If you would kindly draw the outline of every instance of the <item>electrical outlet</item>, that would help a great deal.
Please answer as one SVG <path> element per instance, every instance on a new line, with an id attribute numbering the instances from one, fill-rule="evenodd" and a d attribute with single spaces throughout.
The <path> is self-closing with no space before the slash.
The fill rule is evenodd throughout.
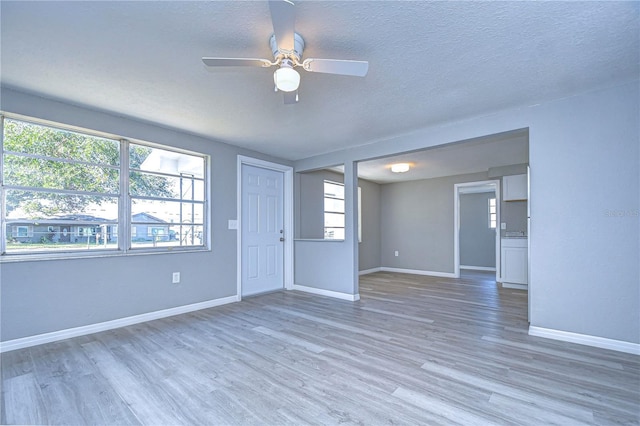
<path id="1" fill-rule="evenodd" d="M 174 272 L 172 275 L 172 283 L 175 284 L 180 283 L 180 272 Z"/>
<path id="2" fill-rule="evenodd" d="M 394 253 L 394 254 L 397 258 L 399 256 L 399 252 L 397 249 Z"/>

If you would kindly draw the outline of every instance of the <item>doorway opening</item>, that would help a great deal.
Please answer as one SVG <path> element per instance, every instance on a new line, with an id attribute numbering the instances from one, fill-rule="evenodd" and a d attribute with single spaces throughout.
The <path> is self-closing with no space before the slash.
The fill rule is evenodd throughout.
<path id="1" fill-rule="evenodd" d="M 500 235 L 499 231 L 500 217 L 500 180 L 488 180 L 455 184 L 454 190 L 454 274 L 456 278 L 460 277 L 460 269 L 483 271 L 495 271 L 495 279 L 499 282 L 500 260 Z"/>

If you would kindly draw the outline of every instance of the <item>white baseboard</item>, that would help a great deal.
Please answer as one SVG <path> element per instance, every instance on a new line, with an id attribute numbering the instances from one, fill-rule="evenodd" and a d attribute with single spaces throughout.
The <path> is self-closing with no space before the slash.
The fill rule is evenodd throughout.
<path id="1" fill-rule="evenodd" d="M 382 271 L 382 268 L 380 267 L 376 267 L 378 268 L 373 268 L 359 271 L 359 275 L 365 275 Z"/>
<path id="2" fill-rule="evenodd" d="M 351 294 L 333 291 L 312 287 L 296 284 L 294 284 L 292 289 L 294 290 L 306 292 L 319 295 L 331 297 L 344 300 L 352 301 L 356 301 L 360 300 L 360 294 Z"/>
<path id="3" fill-rule="evenodd" d="M 460 265 L 459 267 L 460 269 L 469 270 L 486 271 L 490 271 L 495 272 L 497 268 L 493 267 L 474 266 L 464 265 Z"/>
<path id="4" fill-rule="evenodd" d="M 528 285 L 526 284 L 522 284 L 512 283 L 502 282 L 501 284 L 503 288 L 515 289 L 528 290 Z"/>
<path id="5" fill-rule="evenodd" d="M 529 335 L 563 341 L 617 351 L 636 355 L 640 355 L 640 344 L 599 337 L 552 329 L 530 326 L 528 333 Z"/>
<path id="6" fill-rule="evenodd" d="M 380 267 L 381 271 L 388 272 L 406 273 L 409 274 L 422 275 L 438 277 L 451 278 L 456 278 L 456 274 L 452 273 L 441 272 L 420 270 L 408 269 L 396 268 L 384 267 Z"/>
<path id="7" fill-rule="evenodd" d="M 24 348 L 66 339 L 90 334 L 163 318 L 236 302 L 241 299 L 237 296 L 228 297 L 201 302 L 132 316 L 73 328 L 67 329 L 1 342 L 0 343 L 0 353 Z"/>

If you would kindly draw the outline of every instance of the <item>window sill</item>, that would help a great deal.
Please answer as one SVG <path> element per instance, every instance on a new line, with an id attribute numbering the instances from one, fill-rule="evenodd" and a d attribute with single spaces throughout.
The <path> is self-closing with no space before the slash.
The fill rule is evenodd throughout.
<path id="1" fill-rule="evenodd" d="M 319 242 L 343 242 L 346 240 L 342 239 L 314 239 L 296 238 L 298 239 L 294 239 L 294 241 L 300 241 Z"/>
<path id="2" fill-rule="evenodd" d="M 39 261 L 53 261 L 83 259 L 108 258 L 121 257 L 171 254 L 186 253 L 212 252 L 210 248 L 206 247 L 178 248 L 174 247 L 161 250 L 137 249 L 132 249 L 125 252 L 121 251 L 97 251 L 89 253 L 84 252 L 80 253 L 54 253 L 20 254 L 7 254 L 0 256 L 0 264 Z"/>

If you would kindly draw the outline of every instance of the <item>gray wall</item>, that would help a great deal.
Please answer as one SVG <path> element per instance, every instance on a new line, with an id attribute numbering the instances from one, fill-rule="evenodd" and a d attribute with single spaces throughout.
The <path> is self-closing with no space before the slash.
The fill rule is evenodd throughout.
<path id="1" fill-rule="evenodd" d="M 227 229 L 227 220 L 236 218 L 236 159 L 238 154 L 288 164 L 251 151 L 243 150 L 225 144 L 108 114 L 92 111 L 10 90 L 3 89 L 0 108 L 5 111 L 119 135 L 124 137 L 158 143 L 201 152 L 211 156 L 211 187 L 210 198 L 212 202 L 211 223 L 212 237 L 211 252 L 117 256 L 113 257 L 0 263 L 1 292 L 0 315 L 2 341 L 87 325 L 194 303 L 207 301 L 236 295 L 236 231 Z M 181 271 L 181 284 L 171 284 L 171 273 L 175 271 Z"/>
<path id="2" fill-rule="evenodd" d="M 366 160 L 478 137 L 523 129 L 529 129 L 531 228 L 530 242 L 531 278 L 529 289 L 531 300 L 530 321 L 533 326 L 640 344 L 640 222 L 638 218 L 640 191 L 640 155 L 639 150 L 640 82 L 635 80 L 604 89 L 600 89 L 553 101 L 497 111 L 455 122 L 446 122 L 363 146 L 297 161 L 296 169 L 314 169 L 343 162 Z M 346 275 L 357 269 L 357 257 L 352 265 L 341 264 Z M 301 264 L 307 266 L 320 260 L 308 258 Z M 591 172 L 595 166 L 599 173 Z"/>
<path id="3" fill-rule="evenodd" d="M 359 185 L 361 189 L 361 195 L 362 209 L 361 213 L 362 227 L 362 240 L 359 244 L 359 270 L 364 271 L 381 267 L 381 255 L 380 202 L 381 185 L 363 179 L 359 179 Z"/>
<path id="4" fill-rule="evenodd" d="M 316 171 L 301 173 L 296 173 L 296 196 L 294 202 L 295 207 L 296 229 L 296 238 L 307 239 L 324 239 L 324 180 L 330 180 L 335 182 L 344 183 L 344 175 L 328 170 L 320 170 Z"/>
<path id="5" fill-rule="evenodd" d="M 357 164 L 353 162 L 346 162 L 344 178 L 345 190 L 345 240 L 296 240 L 294 246 L 294 261 L 295 265 L 294 282 L 297 285 L 341 293 L 355 297 L 358 293 L 358 275 L 359 267 L 357 233 Z"/>
<path id="6" fill-rule="evenodd" d="M 296 220 L 296 238 L 305 239 L 324 239 L 324 221 L 323 212 L 324 188 L 323 183 L 325 179 L 343 183 L 344 175 L 328 170 L 319 170 L 296 174 L 296 200 L 295 204 Z M 381 267 L 380 258 L 380 185 L 360 178 L 358 183 L 362 193 L 362 241 L 359 245 L 359 258 L 360 270 L 367 270 Z"/>
<path id="7" fill-rule="evenodd" d="M 445 273 L 454 273 L 454 184 L 459 183 L 488 180 L 486 173 L 462 175 L 381 185 L 381 266 L 386 267 Z M 397 249 L 399 256 L 393 255 Z"/>
<path id="8" fill-rule="evenodd" d="M 500 220 L 502 223 L 506 223 L 506 229 L 501 231 L 501 236 L 505 236 L 506 231 L 522 231 L 527 232 L 527 201 L 501 201 L 501 216 Z"/>
<path id="9" fill-rule="evenodd" d="M 488 199 L 495 198 L 495 194 L 493 193 L 479 193 L 461 194 L 459 206 L 460 212 L 459 245 L 460 263 L 461 266 L 490 267 L 495 268 L 496 264 L 496 230 L 489 227 Z"/>
<path id="10" fill-rule="evenodd" d="M 640 343 L 640 221 L 638 215 L 640 192 L 640 96 L 640 88 L 637 82 L 551 103 L 532 117 L 530 149 L 531 181 L 531 235 L 532 325 L 636 343 Z"/>
<path id="11" fill-rule="evenodd" d="M 339 243 L 322 243 L 322 251 L 295 246 L 297 282 L 304 285 L 307 279 L 320 289 L 332 286 L 338 291 L 357 293 L 358 243 L 354 241 L 357 175 L 353 162 L 524 128 L 529 128 L 531 179 L 531 278 L 529 289 L 531 300 L 531 325 L 638 344 L 640 339 L 640 223 L 637 212 L 640 207 L 639 97 L 640 83 L 635 81 L 550 102 L 489 113 L 482 116 L 433 126 L 363 146 L 297 161 L 296 170 L 311 170 L 345 162 L 345 188 L 352 195 L 347 200 L 347 240 Z M 227 220 L 236 217 L 235 175 L 236 153 L 253 154 L 226 145 L 111 115 L 102 114 L 3 89 L 1 107 L 9 111 L 169 145 L 211 153 L 213 160 L 213 251 L 204 253 L 0 264 L 2 340 L 4 340 L 228 296 L 236 293 L 235 231 L 227 231 Z M 328 260 L 334 262 L 326 277 L 337 277 L 338 283 L 313 275 Z M 180 266 L 185 278 L 180 286 L 171 286 L 169 273 Z M 96 271 L 110 272 L 98 277 Z"/>

